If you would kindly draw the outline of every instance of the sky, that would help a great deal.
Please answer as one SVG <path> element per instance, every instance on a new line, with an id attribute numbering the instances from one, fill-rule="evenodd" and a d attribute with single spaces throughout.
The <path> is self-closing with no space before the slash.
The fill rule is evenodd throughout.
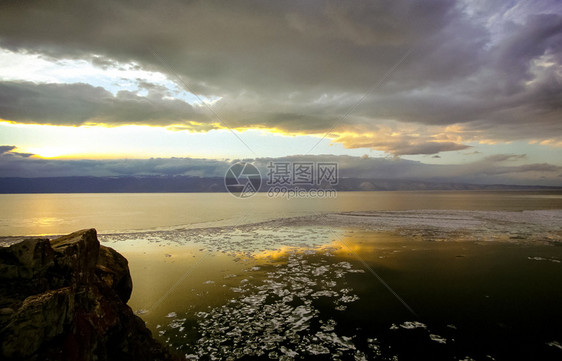
<path id="1" fill-rule="evenodd" d="M 85 175 L 104 176 L 133 175 L 223 175 L 228 164 L 243 159 L 259 163 L 269 159 L 330 159 L 340 162 L 343 175 L 379 178 L 410 178 L 482 183 L 534 184 L 562 186 L 562 2 L 556 0 L 534 1 L 405 0 L 385 1 L 127 1 L 7 1 L 0 3 L 0 177 Z"/>

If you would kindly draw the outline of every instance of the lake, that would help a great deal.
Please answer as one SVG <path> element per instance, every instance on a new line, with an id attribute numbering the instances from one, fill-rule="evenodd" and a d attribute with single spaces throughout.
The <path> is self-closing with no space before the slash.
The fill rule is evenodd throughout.
<path id="1" fill-rule="evenodd" d="M 1 195 L 0 237 L 9 242 L 17 239 L 10 236 L 64 234 L 83 228 L 97 227 L 101 242 L 127 256 L 134 284 L 130 305 L 157 337 L 186 359 L 216 359 L 419 360 L 493 360 L 526 359 L 559 360 L 562 356 L 562 194 L 555 192 L 340 192 L 335 199 L 269 199 L 264 193 L 245 200 L 226 194 L 67 194 Z"/>

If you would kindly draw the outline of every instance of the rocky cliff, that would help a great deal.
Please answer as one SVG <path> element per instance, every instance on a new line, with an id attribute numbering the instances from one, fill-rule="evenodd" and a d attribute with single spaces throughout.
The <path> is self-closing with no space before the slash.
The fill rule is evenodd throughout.
<path id="1" fill-rule="evenodd" d="M 132 291 L 132 283 L 126 259 L 113 249 L 99 245 L 95 228 L 76 232 L 53 240 L 43 239 L 29 239 L 9 247 L 0 247 L 0 360 L 71 360 L 76 361 L 103 360 L 174 360 L 165 348 L 155 341 L 142 320 L 134 314 L 127 303 Z"/>

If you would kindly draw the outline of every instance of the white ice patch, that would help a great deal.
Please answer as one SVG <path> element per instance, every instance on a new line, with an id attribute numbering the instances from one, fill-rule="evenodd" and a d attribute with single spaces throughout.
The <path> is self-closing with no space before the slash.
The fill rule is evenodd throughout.
<path id="1" fill-rule="evenodd" d="M 354 295 L 346 295 L 341 297 L 338 301 L 338 302 L 349 303 L 354 302 L 360 299 L 359 298 L 356 294 L 352 294 Z"/>
<path id="2" fill-rule="evenodd" d="M 427 327 L 426 325 L 420 322 L 416 321 L 407 321 L 399 325 L 401 327 L 405 329 L 411 329 L 422 328 L 426 329 Z"/>
<path id="3" fill-rule="evenodd" d="M 429 335 L 431 340 L 442 344 L 446 344 L 447 341 L 446 338 L 443 337 L 436 334 L 431 334 Z"/>
<path id="4" fill-rule="evenodd" d="M 318 291 L 311 294 L 311 297 L 315 298 L 324 297 L 337 297 L 338 295 L 338 293 L 334 291 L 330 290 L 321 290 L 323 291 Z"/>
<path id="5" fill-rule="evenodd" d="M 561 261 L 557 259 L 552 258 L 534 257 L 528 257 L 529 260 L 542 261 L 547 261 L 555 263 L 561 263 Z"/>
<path id="6" fill-rule="evenodd" d="M 330 319 L 326 321 L 320 320 L 321 327 L 320 325 L 321 330 L 322 330 L 326 332 L 333 331 L 335 328 L 336 324 L 337 324 L 335 320 L 331 319 Z"/>
<path id="7" fill-rule="evenodd" d="M 321 266 L 314 269 L 313 268 L 312 274 L 315 276 L 320 276 L 328 272 L 328 268 L 325 266 Z"/>
<path id="8" fill-rule="evenodd" d="M 179 328 L 180 333 L 183 329 L 183 324 L 185 323 L 186 319 L 184 318 L 179 319 L 178 317 L 178 319 L 174 319 L 168 326 L 173 329 Z"/>

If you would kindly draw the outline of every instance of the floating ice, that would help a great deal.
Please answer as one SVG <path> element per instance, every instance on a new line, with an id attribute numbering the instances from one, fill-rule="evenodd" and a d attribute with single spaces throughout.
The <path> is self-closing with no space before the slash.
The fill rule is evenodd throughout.
<path id="1" fill-rule="evenodd" d="M 426 325 L 420 322 L 416 321 L 407 321 L 399 325 L 401 327 L 405 329 L 411 329 L 422 328 L 426 329 L 427 327 Z"/>
<path id="2" fill-rule="evenodd" d="M 241 280 L 237 286 L 232 288 L 236 296 L 222 306 L 195 313 L 199 337 L 189 354 L 210 359 L 235 359 L 244 356 L 252 358 L 265 356 L 273 359 L 288 360 L 315 355 L 331 354 L 335 357 L 341 357 L 362 359 L 366 356 L 357 349 L 353 341 L 353 335 L 345 335 L 338 330 L 336 321 L 321 312 L 313 302 L 320 297 L 332 299 L 333 309 L 345 310 L 348 304 L 359 299 L 350 287 L 345 287 L 346 282 L 343 276 L 355 269 L 347 261 L 332 265 L 308 261 L 304 254 L 295 252 L 289 255 L 285 266 L 275 267 L 274 271 L 262 273 L 267 277 L 260 282 L 246 279 Z M 185 326 L 186 318 L 177 318 L 168 325 L 166 336 L 179 332 Z M 338 281 L 332 281 L 338 273 L 343 275 Z"/>
<path id="3" fill-rule="evenodd" d="M 337 324 L 335 320 L 331 319 L 330 319 L 326 321 L 321 320 L 320 323 L 321 324 L 320 329 L 327 332 L 332 331 L 335 329 L 336 324 Z"/>
<path id="4" fill-rule="evenodd" d="M 561 263 L 561 261 L 557 259 L 552 258 L 534 257 L 528 257 L 529 260 L 542 261 L 549 261 L 555 263 Z"/>
<path id="5" fill-rule="evenodd" d="M 313 355 L 328 354 L 330 353 L 330 350 L 327 348 L 321 345 L 315 344 L 309 344 L 311 345 L 307 345 L 306 350 L 309 354 Z"/>
<path id="6" fill-rule="evenodd" d="M 440 336 L 436 334 L 431 334 L 429 335 L 431 340 L 442 344 L 446 344 L 447 340 L 441 336 Z"/>
<path id="7" fill-rule="evenodd" d="M 175 329 L 178 328 L 180 332 L 183 330 L 183 326 L 182 326 L 186 320 L 187 319 L 184 318 L 180 319 L 175 319 L 168 325 L 171 329 Z"/>
<path id="8" fill-rule="evenodd" d="M 328 272 L 328 268 L 327 267 L 323 265 L 324 266 L 320 266 L 313 269 L 312 274 L 315 276 L 320 276 Z"/>
<path id="9" fill-rule="evenodd" d="M 338 295 L 338 293 L 334 291 L 330 290 L 321 290 L 323 291 L 318 291 L 311 294 L 311 295 L 313 298 L 324 297 L 337 297 Z"/>
<path id="10" fill-rule="evenodd" d="M 357 301 L 360 298 L 356 295 L 354 294 L 352 295 L 346 295 L 341 297 L 338 301 L 338 302 L 349 303 Z"/>

